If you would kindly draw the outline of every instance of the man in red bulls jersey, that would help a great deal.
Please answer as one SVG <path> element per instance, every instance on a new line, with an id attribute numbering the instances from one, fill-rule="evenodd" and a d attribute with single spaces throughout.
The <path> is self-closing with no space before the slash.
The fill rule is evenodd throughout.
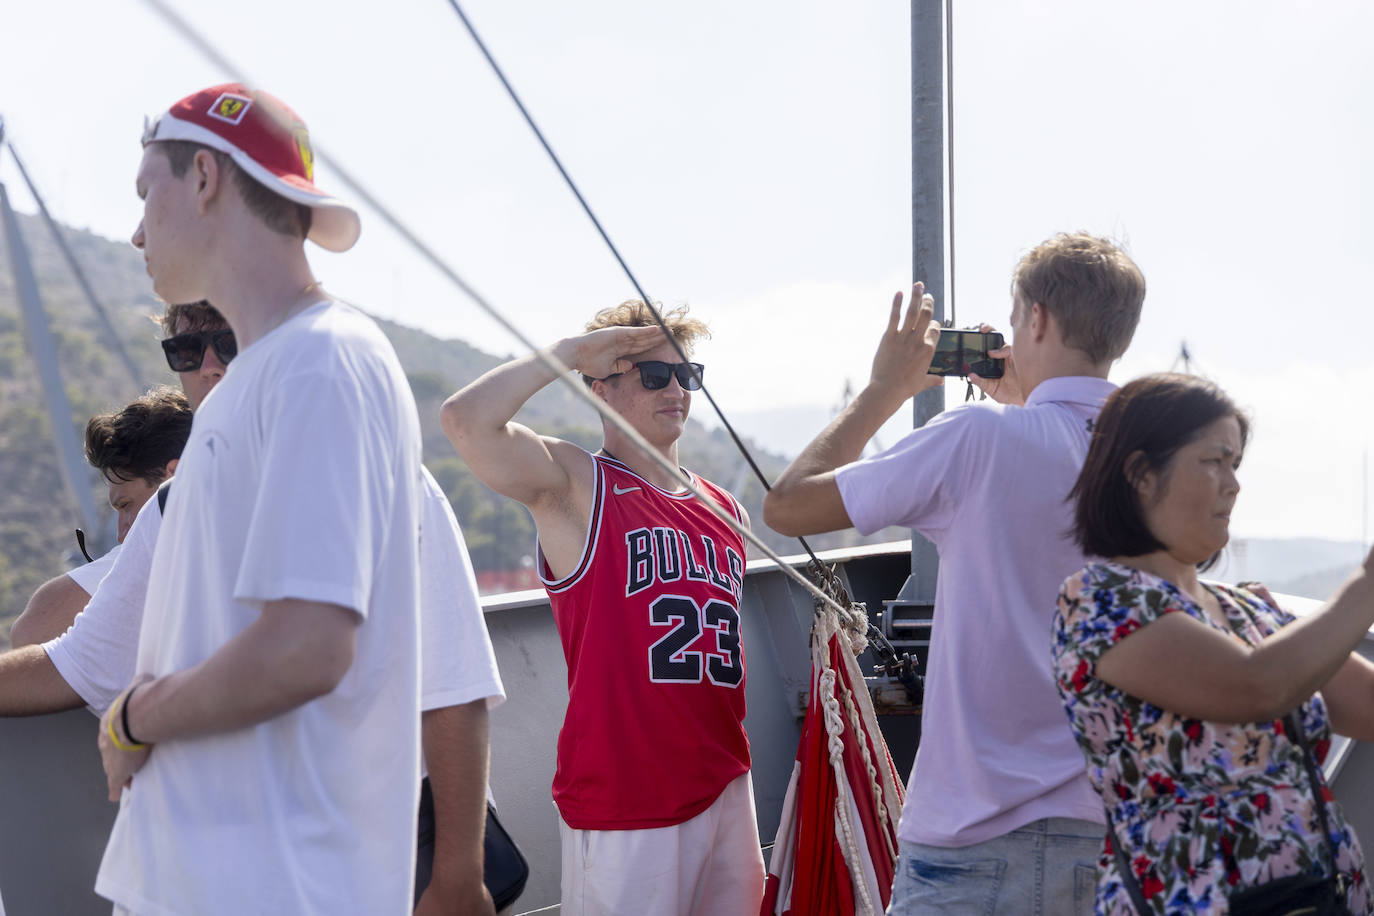
<path id="1" fill-rule="evenodd" d="M 527 506 L 537 527 L 540 573 L 551 601 L 568 668 L 569 703 L 559 739 L 553 796 L 561 817 L 563 914 L 634 914 L 638 916 L 729 916 L 757 913 L 765 881 L 749 773 L 749 743 L 744 731 L 746 663 L 738 622 L 745 553 L 742 537 L 643 453 L 615 426 L 603 422 L 604 447 L 594 454 L 568 442 L 539 434 L 511 420 L 527 400 L 556 377 L 532 354 L 501 365 L 451 397 L 442 408 L 443 428 L 461 457 L 484 483 Z M 694 391 L 700 388 L 703 366 L 683 361 L 642 301 L 632 300 L 599 312 L 582 335 L 558 341 L 549 350 L 673 464 Z M 686 354 L 707 327 L 680 308 L 665 315 L 666 324 Z M 709 498 L 745 525 L 748 517 L 729 492 L 687 472 Z"/>

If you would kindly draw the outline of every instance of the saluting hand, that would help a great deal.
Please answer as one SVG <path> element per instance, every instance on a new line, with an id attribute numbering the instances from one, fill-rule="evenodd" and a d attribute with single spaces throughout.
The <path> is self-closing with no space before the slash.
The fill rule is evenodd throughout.
<path id="1" fill-rule="evenodd" d="M 558 349 L 566 351 L 556 353 L 568 366 L 591 378 L 598 379 L 633 369 L 633 360 L 629 358 L 652 349 L 667 340 L 665 332 L 655 325 L 646 327 L 624 327 L 602 328 L 564 342 Z"/>
<path id="2" fill-rule="evenodd" d="M 940 333 L 939 324 L 933 318 L 934 304 L 933 297 L 924 293 L 924 283 L 918 282 L 913 286 L 904 322 L 902 318 L 902 292 L 896 293 L 891 306 L 888 324 L 874 357 L 870 382 L 871 387 L 900 393 L 905 399 L 942 384 L 942 377 L 928 374 Z"/>

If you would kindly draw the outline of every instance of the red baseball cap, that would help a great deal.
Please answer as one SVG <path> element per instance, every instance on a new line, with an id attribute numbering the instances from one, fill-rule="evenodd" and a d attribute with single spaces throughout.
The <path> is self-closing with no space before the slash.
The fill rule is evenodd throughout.
<path id="1" fill-rule="evenodd" d="M 266 91 L 250 89 L 240 83 L 227 83 L 204 89 L 181 100 L 145 127 L 143 142 L 192 141 L 228 154 L 248 175 L 277 194 L 313 210 L 309 239 L 329 251 L 345 251 L 354 245 L 360 234 L 360 219 L 354 207 L 318 189 L 313 182 L 314 157 L 306 125 L 289 107 Z"/>

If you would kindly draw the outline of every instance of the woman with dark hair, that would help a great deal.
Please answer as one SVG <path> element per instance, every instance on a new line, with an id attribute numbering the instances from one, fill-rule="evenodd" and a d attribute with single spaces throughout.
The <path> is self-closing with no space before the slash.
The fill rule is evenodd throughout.
<path id="1" fill-rule="evenodd" d="M 1070 721 L 1109 816 L 1109 831 L 1099 863 L 1095 913 L 1370 913 L 1374 906 L 1358 841 L 1322 782 L 1304 746 L 1324 758 L 1332 729 L 1360 740 L 1374 740 L 1374 667 L 1352 651 L 1374 622 L 1374 553 L 1320 610 L 1298 619 L 1279 608 L 1263 586 L 1230 587 L 1198 579 L 1227 543 L 1230 515 L 1240 487 L 1236 475 L 1249 433 L 1247 419 L 1218 387 L 1193 376 L 1160 373 L 1133 381 L 1112 395 L 1099 417 L 1085 463 L 1070 498 L 1076 499 L 1075 535 L 1087 555 L 1103 557 L 1065 581 L 1054 622 L 1054 672 Z M 1300 909 L 1324 898 L 1327 909 Z"/>

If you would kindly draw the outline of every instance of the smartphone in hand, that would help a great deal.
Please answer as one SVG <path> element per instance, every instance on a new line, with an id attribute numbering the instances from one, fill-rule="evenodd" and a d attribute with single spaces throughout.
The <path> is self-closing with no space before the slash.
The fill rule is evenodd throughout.
<path id="1" fill-rule="evenodd" d="M 1005 360 L 990 358 L 989 352 L 1004 347 L 1004 339 L 1002 333 L 954 329 L 941 329 L 940 337 L 928 374 L 966 377 L 971 374 L 976 374 L 984 378 L 995 379 L 1003 377 Z"/>

